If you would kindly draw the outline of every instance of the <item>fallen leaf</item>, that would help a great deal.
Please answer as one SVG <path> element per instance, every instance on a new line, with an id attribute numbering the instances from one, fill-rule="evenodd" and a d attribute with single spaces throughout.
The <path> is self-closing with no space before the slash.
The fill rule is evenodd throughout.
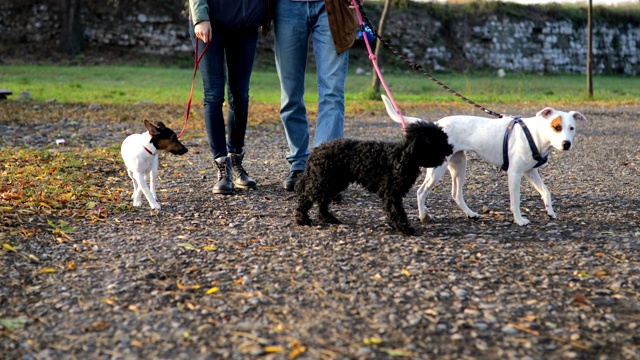
<path id="1" fill-rule="evenodd" d="M 208 295 L 216 293 L 219 291 L 219 287 L 211 287 L 211 288 L 207 290 L 205 294 Z"/>
<path id="2" fill-rule="evenodd" d="M 406 269 L 402 269 L 402 272 L 405 276 L 410 277 L 411 277 L 412 274 Z"/>
<path id="3" fill-rule="evenodd" d="M 11 245 L 7 243 L 3 243 L 3 248 L 8 252 L 17 252 L 17 249 L 16 249 Z"/>
<path id="4" fill-rule="evenodd" d="M 40 270 L 39 269 L 39 273 L 48 274 L 57 272 L 56 271 L 56 269 L 52 268 L 44 268 Z"/>
<path id="5" fill-rule="evenodd" d="M 0 319 L 0 326 L 1 326 L 8 329 L 17 329 L 22 327 L 30 320 L 25 316 L 19 316 L 21 317 L 11 318 L 6 318 Z"/>
<path id="6" fill-rule="evenodd" d="M 214 251 L 218 249 L 214 246 L 205 246 L 204 245 L 203 250 L 208 251 Z"/>
<path id="7" fill-rule="evenodd" d="M 105 330 L 111 327 L 109 323 L 105 321 L 100 320 L 92 323 L 90 326 L 83 329 L 86 332 L 100 332 Z"/>
<path id="8" fill-rule="evenodd" d="M 177 245 L 181 247 L 185 247 L 184 248 L 189 250 L 193 250 L 195 249 L 194 246 L 189 243 L 178 243 Z"/>
<path id="9" fill-rule="evenodd" d="M 267 353 L 278 353 L 286 351 L 284 350 L 286 349 L 282 346 L 265 346 L 263 350 Z"/>

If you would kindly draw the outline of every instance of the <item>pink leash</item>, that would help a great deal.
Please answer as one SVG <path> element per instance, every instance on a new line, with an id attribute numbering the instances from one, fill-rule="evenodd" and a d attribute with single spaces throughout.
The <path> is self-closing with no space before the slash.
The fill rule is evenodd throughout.
<path id="1" fill-rule="evenodd" d="M 207 50 L 211 42 L 206 43 L 205 47 L 201 55 L 198 57 L 198 45 L 200 41 L 196 38 L 195 47 L 195 55 L 194 57 L 195 61 L 192 80 L 189 98 L 186 113 L 185 121 L 181 131 L 177 136 L 179 139 L 185 131 L 189 117 L 193 96 L 195 80 L 196 75 L 198 70 L 199 64 Z"/>
<path id="2" fill-rule="evenodd" d="M 370 59 L 373 65 L 377 75 L 391 102 L 398 115 L 400 119 L 402 124 L 402 128 L 405 129 L 406 127 L 405 121 L 400 110 L 391 93 L 383 77 L 376 60 L 376 57 L 373 53 L 365 32 L 363 20 L 357 2 L 359 0 L 352 0 L 353 5 L 355 9 L 359 23 L 362 28 L 363 36 L 369 55 L 369 59 Z"/>

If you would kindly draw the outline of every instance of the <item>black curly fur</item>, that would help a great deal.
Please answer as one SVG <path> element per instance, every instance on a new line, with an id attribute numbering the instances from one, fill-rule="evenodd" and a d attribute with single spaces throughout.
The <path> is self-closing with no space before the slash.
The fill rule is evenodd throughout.
<path id="1" fill-rule="evenodd" d="M 329 212 L 328 207 L 334 197 L 347 188 L 350 183 L 358 183 L 371 192 L 377 194 L 382 201 L 388 220 L 393 228 L 407 234 L 415 234 L 414 230 L 409 223 L 402 204 L 403 198 L 415 182 L 420 173 L 420 167 L 436 167 L 442 164 L 446 157 L 452 154 L 453 147 L 448 143 L 448 137 L 441 128 L 432 122 L 422 121 L 407 126 L 404 142 L 392 143 L 376 141 L 364 141 L 349 139 L 338 139 L 323 144 L 314 149 L 309 156 L 306 169 L 295 188 L 298 198 L 296 213 L 296 222 L 300 225 L 311 225 L 308 213 L 314 203 L 318 204 L 320 219 L 327 223 L 340 224 L 339 220 Z"/>

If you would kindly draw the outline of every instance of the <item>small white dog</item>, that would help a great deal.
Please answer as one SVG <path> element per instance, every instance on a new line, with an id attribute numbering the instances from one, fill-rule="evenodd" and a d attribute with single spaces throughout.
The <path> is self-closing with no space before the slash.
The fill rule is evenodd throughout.
<path id="1" fill-rule="evenodd" d="M 492 119 L 483 117 L 458 115 L 446 117 L 435 122 L 449 135 L 449 141 L 454 148 L 453 153 L 440 167 L 427 169 L 425 180 L 417 191 L 417 198 L 420 221 L 432 217 L 426 213 L 425 201 L 428 194 L 440 180 L 447 167 L 452 177 L 452 188 L 451 193 L 454 200 L 468 217 L 476 219 L 480 216 L 469 209 L 464 200 L 463 189 L 466 167 L 466 157 L 464 151 L 474 151 L 485 161 L 491 164 L 500 166 L 507 171 L 510 197 L 510 208 L 514 217 L 514 222 L 521 226 L 529 224 L 529 220 L 522 217 L 520 209 L 520 191 L 522 175 L 526 177 L 541 196 L 548 216 L 555 219 L 556 215 L 553 209 L 550 193 L 541 178 L 537 167 L 544 164 L 552 147 L 562 152 L 572 149 L 576 128 L 576 121 L 586 121 L 586 117 L 577 111 L 564 112 L 547 107 L 537 113 L 535 117 L 521 118 L 506 117 L 498 119 Z M 387 96 L 382 95 L 387 112 L 394 121 L 402 122 Z M 411 123 L 422 119 L 403 116 L 406 122 Z"/>
<path id="2" fill-rule="evenodd" d="M 144 123 L 145 127 L 148 131 L 141 134 L 133 134 L 128 136 L 123 142 L 121 148 L 121 154 L 127 168 L 127 172 L 133 183 L 133 206 L 137 207 L 142 205 L 142 195 L 144 194 L 152 209 L 160 209 L 161 207 L 158 203 L 155 189 L 156 187 L 158 168 L 158 155 L 160 150 L 164 150 L 176 155 L 184 155 L 188 150 L 178 139 L 175 133 L 161 122 L 157 122 L 156 127 L 145 119 Z M 148 179 L 149 185 L 146 184 Z"/>

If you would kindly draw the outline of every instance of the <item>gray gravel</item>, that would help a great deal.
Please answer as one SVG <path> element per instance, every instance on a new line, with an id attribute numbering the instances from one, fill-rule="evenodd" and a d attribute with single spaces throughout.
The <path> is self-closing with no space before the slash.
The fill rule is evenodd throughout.
<path id="1" fill-rule="evenodd" d="M 510 212 L 506 176 L 471 155 L 465 188 L 468 206 L 482 214 L 479 221 L 468 220 L 451 199 L 448 173 L 427 201 L 436 222 L 419 223 L 414 190 L 405 200 L 405 207 L 420 236 L 410 237 L 390 231 L 377 198 L 354 185 L 346 190 L 342 204 L 332 207 L 343 226 L 295 226 L 292 213 L 296 197 L 280 188 L 288 167 L 283 157 L 286 145 L 281 124 L 267 124 L 248 129 L 245 168 L 258 180 L 259 189 L 230 196 L 213 196 L 211 190 L 215 176 L 204 138 L 187 141 L 190 152 L 182 158 L 162 155 L 159 187 L 161 213 L 152 215 L 148 208 L 112 210 L 106 222 L 74 222 L 74 241 L 59 244 L 46 231 L 27 239 L 19 235 L 4 235 L 3 242 L 17 243 L 27 252 L 40 257 L 40 265 L 14 253 L 0 253 L 0 355 L 4 359 L 159 359 L 283 358 L 314 359 L 332 358 L 543 359 L 640 359 L 640 140 L 639 108 L 575 108 L 586 115 L 588 122 L 579 124 L 574 152 L 553 154 L 541 173 L 552 194 L 558 220 L 548 220 L 542 202 L 530 185 L 523 183 L 522 208 L 532 224 L 524 228 L 513 224 Z M 95 123 L 68 119 L 46 124 L 47 130 L 58 125 L 59 133 L 36 130 L 44 124 L 35 121 L 28 124 L 0 122 L 4 146 L 45 146 L 60 136 L 91 146 L 114 146 L 141 124 L 119 123 L 110 134 L 88 136 Z M 347 118 L 345 131 L 348 137 L 400 140 L 400 128 L 380 112 Z M 43 267 L 58 267 L 74 260 L 78 269 L 47 274 L 37 272 Z M 425 108 L 418 116 L 435 119 L 450 113 Z M 509 109 L 511 113 L 532 114 L 539 108 Z M 123 169 L 119 186 L 129 188 Z"/>

